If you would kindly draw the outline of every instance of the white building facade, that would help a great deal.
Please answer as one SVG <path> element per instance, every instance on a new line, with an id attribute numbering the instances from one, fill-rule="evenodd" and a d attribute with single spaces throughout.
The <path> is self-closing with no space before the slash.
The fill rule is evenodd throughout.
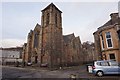
<path id="1" fill-rule="evenodd" d="M 14 62 L 14 63 L 18 61 L 21 62 L 22 62 L 22 58 L 21 60 L 20 55 L 21 54 L 20 51 L 16 51 L 8 50 L 0 50 L 0 62 L 2 62 L 2 64 L 6 64 L 8 62 Z"/>

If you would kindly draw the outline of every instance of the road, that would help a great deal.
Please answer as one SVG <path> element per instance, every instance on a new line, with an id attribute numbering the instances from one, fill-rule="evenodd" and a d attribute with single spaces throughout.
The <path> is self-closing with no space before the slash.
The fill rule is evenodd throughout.
<path id="1" fill-rule="evenodd" d="M 84 66 L 74 67 L 70 68 L 72 67 L 68 68 L 59 70 L 56 70 L 52 71 L 38 68 L 34 69 L 36 68 L 28 68 L 14 67 L 2 66 L 2 77 L 3 79 L 8 78 L 70 78 L 71 73 L 72 74 L 75 74 L 77 78 L 100 78 L 96 76 L 93 76 L 95 75 L 89 73 L 86 71 L 86 67 Z M 118 78 L 118 75 L 107 75 L 102 77 L 102 78 L 116 78 L 114 79 Z M 106 80 L 108 79 L 104 79 Z"/>

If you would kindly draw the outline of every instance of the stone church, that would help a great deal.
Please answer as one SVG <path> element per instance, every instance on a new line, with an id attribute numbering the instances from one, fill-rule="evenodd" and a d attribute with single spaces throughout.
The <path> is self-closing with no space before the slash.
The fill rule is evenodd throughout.
<path id="1" fill-rule="evenodd" d="M 41 21 L 41 25 L 37 24 L 36 25 L 34 29 L 35 30 L 30 30 L 29 34 L 28 32 L 27 43 L 24 44 L 23 49 L 23 60 L 25 63 L 32 62 L 32 64 L 40 66 L 45 64 L 49 67 L 64 66 L 77 65 L 81 64 L 83 60 L 82 57 L 83 56 L 81 52 L 82 48 L 80 39 L 79 37 L 75 37 L 74 33 L 67 35 L 63 35 L 62 32 L 62 11 L 61 11 L 52 3 L 46 7 L 46 8 L 41 11 L 42 12 Z"/>

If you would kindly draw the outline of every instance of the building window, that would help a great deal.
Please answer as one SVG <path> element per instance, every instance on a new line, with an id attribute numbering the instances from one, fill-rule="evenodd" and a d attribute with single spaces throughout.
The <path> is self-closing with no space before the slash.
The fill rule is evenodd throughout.
<path id="1" fill-rule="evenodd" d="M 110 60 L 115 60 L 115 54 L 113 53 L 111 54 L 109 54 Z"/>
<path id="2" fill-rule="evenodd" d="M 101 32 L 100 36 L 102 48 L 102 50 L 105 48 L 104 43 L 104 39 L 102 34 Z"/>
<path id="3" fill-rule="evenodd" d="M 49 14 L 48 12 L 46 19 L 46 23 L 48 26 L 49 22 Z"/>
<path id="4" fill-rule="evenodd" d="M 57 12 L 55 15 L 55 24 L 57 28 Z"/>
<path id="5" fill-rule="evenodd" d="M 120 40 L 120 30 L 117 31 L 119 40 Z"/>
<path id="6" fill-rule="evenodd" d="M 38 47 L 38 37 L 39 33 L 37 31 L 34 35 L 34 48 L 37 47 Z"/>
<path id="7" fill-rule="evenodd" d="M 112 40 L 111 33 L 110 32 L 106 32 L 106 36 L 107 46 L 108 48 L 113 47 L 112 44 Z"/>
<path id="8" fill-rule="evenodd" d="M 45 23 L 44 18 L 44 14 L 42 17 L 43 20 L 42 21 L 44 27 L 44 21 Z"/>

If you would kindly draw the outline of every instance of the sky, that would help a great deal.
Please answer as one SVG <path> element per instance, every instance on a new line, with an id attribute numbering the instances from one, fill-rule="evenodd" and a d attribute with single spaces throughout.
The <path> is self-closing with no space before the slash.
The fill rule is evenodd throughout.
<path id="1" fill-rule="evenodd" d="M 97 29 L 99 27 L 106 23 L 110 18 L 109 14 L 110 15 L 112 13 L 118 12 L 118 2 L 53 2 L 62 12 L 62 21 L 63 35 L 67 35 L 73 33 L 76 35 L 74 36 L 79 36 L 82 43 L 86 41 L 94 42 L 94 38 L 93 34 Z M 0 17 L 3 17 L 0 20 L 2 23 L 2 25 L 0 24 L 2 27 L 2 37 L 0 37 L 0 47 L 9 47 L 22 46 L 26 41 L 27 43 L 27 36 L 29 32 L 32 28 L 32 31 L 37 23 L 39 23 L 41 26 L 41 10 L 51 3 L 51 2 L 12 2 L 7 2 L 8 1 L 0 3 L 0 11 L 2 12 L 2 16 L 1 14 Z"/>

